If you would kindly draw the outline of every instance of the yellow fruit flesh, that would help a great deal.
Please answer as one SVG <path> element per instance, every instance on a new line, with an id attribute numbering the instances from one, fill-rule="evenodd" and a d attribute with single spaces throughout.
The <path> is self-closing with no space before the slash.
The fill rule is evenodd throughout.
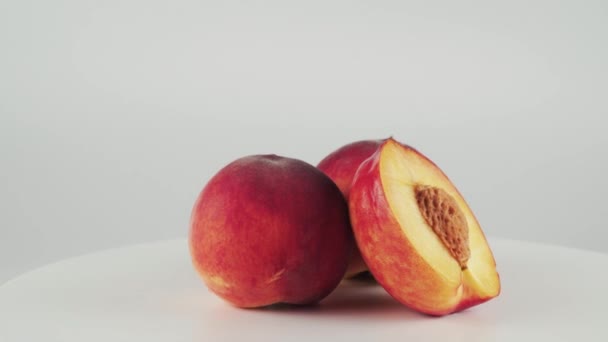
<path id="1" fill-rule="evenodd" d="M 465 284 L 481 297 L 494 296 L 499 292 L 499 281 L 495 268 L 494 259 L 479 225 L 472 212 L 458 191 L 444 174 L 433 164 L 413 150 L 389 140 L 382 151 L 380 162 L 380 171 L 383 189 L 393 214 L 402 229 L 404 234 L 418 253 L 434 271 L 444 279 L 446 287 L 455 289 L 460 294 L 460 285 Z M 467 263 L 467 269 L 463 271 L 460 266 L 421 214 L 415 196 L 415 188 L 418 184 L 435 187 L 442 189 L 455 199 L 466 219 L 468 227 L 470 257 Z"/>

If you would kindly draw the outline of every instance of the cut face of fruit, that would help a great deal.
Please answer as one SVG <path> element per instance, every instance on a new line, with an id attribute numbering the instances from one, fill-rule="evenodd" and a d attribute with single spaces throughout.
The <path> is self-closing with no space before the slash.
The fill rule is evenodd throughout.
<path id="1" fill-rule="evenodd" d="M 417 310 L 435 315 L 440 315 L 461 310 L 499 295 L 500 283 L 493 256 L 475 216 L 459 192 L 447 177 L 434 163 L 414 149 L 389 139 L 382 146 L 375 155 L 362 166 L 351 190 L 350 201 L 351 219 L 357 242 L 364 258 L 374 276 L 396 299 Z"/>

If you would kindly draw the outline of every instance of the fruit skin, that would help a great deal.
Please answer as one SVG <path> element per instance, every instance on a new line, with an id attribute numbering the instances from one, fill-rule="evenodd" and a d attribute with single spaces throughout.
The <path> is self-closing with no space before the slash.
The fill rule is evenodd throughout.
<path id="1" fill-rule="evenodd" d="M 237 307 L 259 307 L 276 303 L 307 304 L 314 303 L 324 298 L 338 285 L 344 274 L 354 242 L 349 224 L 347 205 L 337 186 L 326 176 L 313 166 L 299 160 L 272 155 L 257 155 L 241 158 L 231 163 L 218 172 L 207 184 L 199 195 L 192 212 L 189 239 L 190 250 L 193 264 L 210 290 Z"/>
<path id="2" fill-rule="evenodd" d="M 376 152 L 384 140 L 363 140 L 351 143 L 344 146 L 331 153 L 318 163 L 317 167 L 333 180 L 340 189 L 346 199 L 348 198 L 352 182 L 357 170 L 363 161 L 367 159 Z M 369 270 L 362 258 L 358 248 L 355 248 L 351 256 L 347 270 L 345 274 L 345 278 L 351 278 L 360 273 Z"/>
<path id="3" fill-rule="evenodd" d="M 363 140 L 348 144 L 334 151 L 320 161 L 317 167 L 334 181 L 346 199 L 348 197 L 353 179 L 357 170 L 363 161 L 372 156 L 381 145 L 384 140 Z"/>
<path id="4" fill-rule="evenodd" d="M 464 270 L 458 283 L 447 283 L 438 272 L 434 271 L 427 262 L 417 251 L 405 234 L 394 215 L 388 202 L 381 176 L 380 165 L 383 148 L 388 144 L 395 144 L 416 154 L 436 169 L 428 172 L 435 172 L 445 176 L 435 164 L 418 151 L 391 138 L 386 140 L 374 155 L 368 159 L 361 165 L 353 182 L 349 198 L 350 217 L 356 240 L 364 260 L 375 278 L 391 296 L 407 306 L 426 314 L 440 316 L 459 311 L 484 302 L 500 294 L 500 286 L 496 289 L 484 290 L 473 277 L 470 270 Z M 495 267 L 495 262 L 490 252 L 487 263 Z M 481 233 L 481 237 L 485 244 L 485 237 Z M 498 273 L 494 274 L 498 282 Z"/>

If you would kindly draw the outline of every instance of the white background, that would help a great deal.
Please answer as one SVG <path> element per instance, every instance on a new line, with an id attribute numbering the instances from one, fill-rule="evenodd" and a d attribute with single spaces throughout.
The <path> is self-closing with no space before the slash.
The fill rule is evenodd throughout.
<path id="1" fill-rule="evenodd" d="M 608 252 L 608 236 L 605 217 L 608 188 L 608 121 L 608 2 L 602 1 L 375 1 L 138 1 L 0 0 L 0 282 L 22 272 L 62 258 L 135 242 L 186 236 L 191 206 L 207 180 L 226 163 L 247 154 L 272 153 L 299 158 L 315 164 L 331 151 L 351 141 L 392 136 L 421 150 L 445 170 L 468 200 L 488 235 L 546 242 Z"/>

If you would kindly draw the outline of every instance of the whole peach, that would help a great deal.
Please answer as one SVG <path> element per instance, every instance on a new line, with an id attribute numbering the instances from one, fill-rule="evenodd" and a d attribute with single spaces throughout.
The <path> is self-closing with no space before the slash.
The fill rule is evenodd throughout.
<path id="1" fill-rule="evenodd" d="M 382 140 L 363 140 L 348 144 L 336 150 L 328 155 L 319 163 L 317 167 L 333 180 L 340 189 L 346 199 L 348 199 L 352 182 L 359 167 L 363 162 L 375 153 L 382 144 Z M 360 273 L 367 271 L 368 268 L 362 258 L 358 248 L 355 249 L 351 256 L 345 277 L 350 278 Z"/>
<path id="2" fill-rule="evenodd" d="M 189 241 L 193 264 L 210 290 L 237 307 L 258 307 L 277 303 L 306 304 L 318 302 L 333 291 L 343 277 L 354 243 L 349 224 L 347 205 L 337 186 L 325 175 L 313 166 L 299 160 L 272 155 L 255 155 L 241 158 L 231 163 L 218 172 L 205 186 L 198 198 L 192 212 Z"/>

